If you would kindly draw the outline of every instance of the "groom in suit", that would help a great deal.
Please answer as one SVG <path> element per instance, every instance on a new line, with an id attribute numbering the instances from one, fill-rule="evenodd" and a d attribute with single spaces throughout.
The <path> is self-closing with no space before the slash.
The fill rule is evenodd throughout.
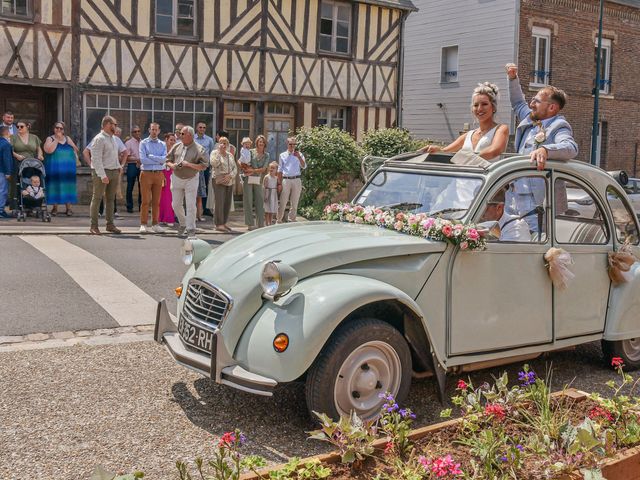
<path id="1" fill-rule="evenodd" d="M 530 155 L 532 164 L 536 165 L 538 170 L 544 170 L 547 160 L 568 160 L 574 158 L 578 153 L 578 147 L 573 137 L 571 125 L 560 113 L 566 103 L 566 95 L 563 90 L 551 86 L 547 86 L 540 89 L 527 105 L 517 76 L 518 70 L 517 65 L 507 63 L 506 68 L 509 81 L 509 95 L 512 108 L 520 121 L 516 129 L 515 142 L 515 147 L 518 153 Z M 515 210 L 518 215 L 525 215 L 537 206 L 542 205 L 545 195 L 545 183 L 543 178 L 526 178 L 514 182 L 512 195 Z M 525 218 L 532 232 L 536 232 L 538 228 L 536 220 L 532 215 Z"/>

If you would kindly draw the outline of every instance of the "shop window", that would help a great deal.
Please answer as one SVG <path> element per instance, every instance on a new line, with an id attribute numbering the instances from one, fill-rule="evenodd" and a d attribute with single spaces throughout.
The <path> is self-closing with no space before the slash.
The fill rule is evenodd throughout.
<path id="1" fill-rule="evenodd" d="M 337 128 L 347 131 L 347 109 L 342 107 L 318 107 L 318 116 L 317 121 L 318 125 L 325 125 L 333 128 Z"/>
<path id="2" fill-rule="evenodd" d="M 115 117 L 123 131 L 122 135 L 123 139 L 129 136 L 131 127 L 135 125 L 140 126 L 143 132 L 143 137 L 147 137 L 148 127 L 151 122 L 157 122 L 160 126 L 162 134 L 174 131 L 175 124 L 182 123 L 186 125 L 195 126 L 197 121 L 204 121 L 211 127 L 211 131 L 215 130 L 215 107 L 213 101 L 202 101 L 182 98 L 139 96 L 128 95 L 85 93 L 84 98 L 84 146 L 100 131 L 101 118 L 106 115 L 111 115 Z"/>

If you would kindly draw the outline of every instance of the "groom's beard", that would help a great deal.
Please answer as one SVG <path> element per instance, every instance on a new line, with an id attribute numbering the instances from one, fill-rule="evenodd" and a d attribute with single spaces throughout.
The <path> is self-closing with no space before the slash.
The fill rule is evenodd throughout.
<path id="1" fill-rule="evenodd" d="M 534 121 L 536 121 L 540 120 L 537 115 L 537 114 L 532 111 L 530 114 L 530 118 Z"/>

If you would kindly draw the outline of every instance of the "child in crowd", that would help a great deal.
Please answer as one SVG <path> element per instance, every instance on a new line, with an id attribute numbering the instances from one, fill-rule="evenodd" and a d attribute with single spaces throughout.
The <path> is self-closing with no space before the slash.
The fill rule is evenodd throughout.
<path id="1" fill-rule="evenodd" d="M 274 224 L 277 212 L 278 212 L 277 173 L 278 163 L 274 161 L 268 165 L 268 174 L 263 178 L 264 198 L 265 224 L 268 226 Z"/>
<path id="2" fill-rule="evenodd" d="M 252 141 L 250 137 L 244 137 L 242 140 L 242 146 L 238 160 L 239 160 L 242 172 L 244 172 L 246 168 L 250 167 L 251 159 L 251 154 L 250 150 L 252 145 Z"/>
<path id="3" fill-rule="evenodd" d="M 31 180 L 31 185 L 27 186 L 22 192 L 23 197 L 27 197 L 36 200 L 41 200 L 44 196 L 44 190 L 41 186 L 40 179 L 38 176 L 33 176 L 29 179 Z"/>

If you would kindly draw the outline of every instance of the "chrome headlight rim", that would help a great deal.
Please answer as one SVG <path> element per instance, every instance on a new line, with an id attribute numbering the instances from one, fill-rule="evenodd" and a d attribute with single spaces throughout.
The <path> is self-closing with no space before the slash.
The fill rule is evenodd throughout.
<path id="1" fill-rule="evenodd" d="M 294 268 L 279 260 L 272 260 L 265 263 L 261 272 L 260 278 L 260 282 L 263 292 L 263 297 L 270 300 L 275 300 L 287 294 L 298 281 L 298 275 Z"/>
<path id="2" fill-rule="evenodd" d="M 186 266 L 196 265 L 196 266 L 206 258 L 212 250 L 212 247 L 205 241 L 192 237 L 184 240 L 181 249 L 181 259 Z"/>

